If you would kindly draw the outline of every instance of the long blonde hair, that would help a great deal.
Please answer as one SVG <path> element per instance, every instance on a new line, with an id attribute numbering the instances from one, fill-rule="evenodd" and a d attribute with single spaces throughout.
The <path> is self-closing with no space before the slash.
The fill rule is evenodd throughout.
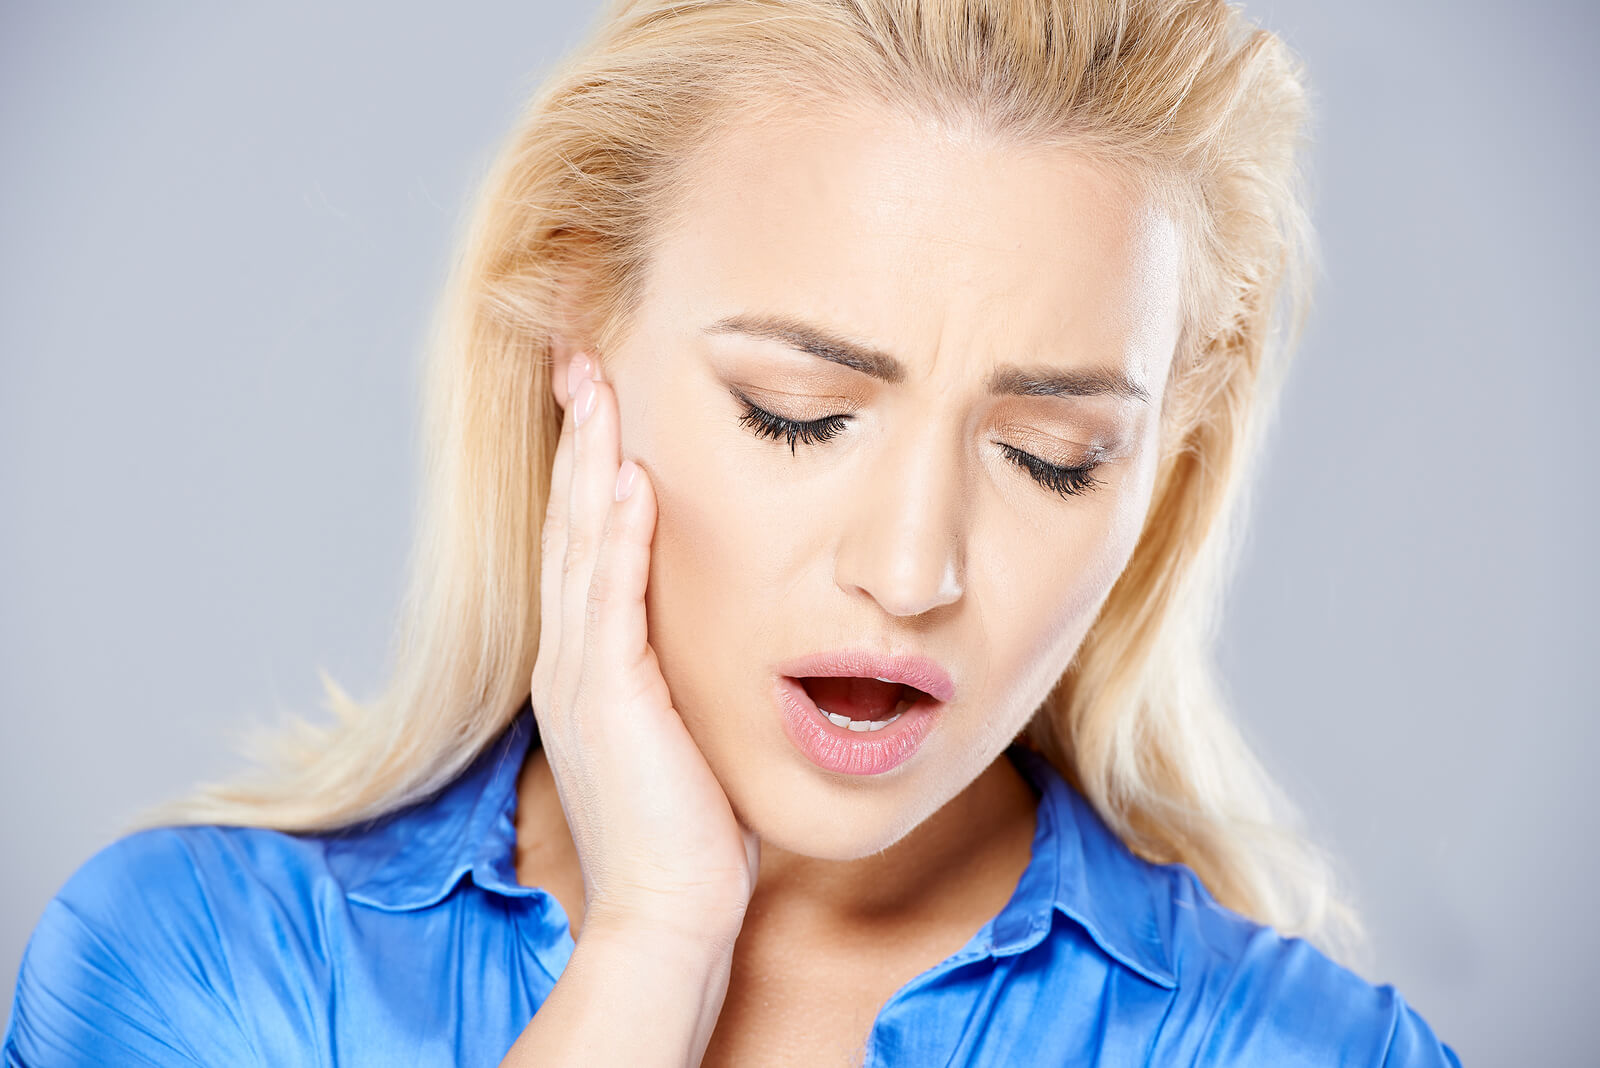
<path id="1" fill-rule="evenodd" d="M 723 125 L 793 108 L 874 99 L 978 127 L 1021 144 L 1066 144 L 1123 168 L 1171 205 L 1186 239 L 1182 334 L 1167 387 L 1159 474 L 1140 541 L 1078 653 L 1030 724 L 1026 737 L 1083 793 L 1133 851 L 1154 861 L 1187 863 L 1222 904 L 1341 957 L 1366 950 L 1329 858 L 1301 835 L 1295 810 L 1261 767 L 1226 710 L 1212 653 L 1222 599 L 1238 553 L 1252 472 L 1304 310 L 1313 249 L 1301 161 L 1308 115 L 1305 79 L 1284 44 L 1221 0 L 624 0 L 607 5 L 589 37 L 533 94 L 470 206 L 452 273 L 433 321 L 424 383 L 426 460 L 420 520 L 386 688 L 361 702 L 321 674 L 333 720 L 320 726 L 298 718 L 249 740 L 262 766 L 250 779 L 208 786 L 148 814 L 142 823 L 233 823 L 307 832 L 354 825 L 424 798 L 450 781 L 503 729 L 527 697 L 539 639 L 539 542 L 561 416 L 549 389 L 551 334 L 574 328 L 602 355 L 627 328 L 654 237 L 691 171 L 683 163 Z M 580 322 L 564 316 L 563 295 L 579 270 L 586 287 Z"/>

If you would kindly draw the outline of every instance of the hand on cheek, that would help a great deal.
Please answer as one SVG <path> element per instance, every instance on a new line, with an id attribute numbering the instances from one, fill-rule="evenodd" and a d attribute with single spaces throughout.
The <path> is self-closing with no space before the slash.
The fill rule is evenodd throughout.
<path id="1" fill-rule="evenodd" d="M 738 823 L 726 795 L 680 719 L 649 643 L 644 598 L 656 517 L 655 489 L 641 466 L 621 459 L 619 410 L 612 385 L 596 378 L 594 361 L 579 354 L 567 365 L 566 403 L 541 541 L 541 627 L 530 692 L 540 736 L 578 854 L 585 885 L 584 929 L 594 920 L 613 929 L 638 926 L 733 944 L 755 885 L 758 853 L 757 838 Z"/>

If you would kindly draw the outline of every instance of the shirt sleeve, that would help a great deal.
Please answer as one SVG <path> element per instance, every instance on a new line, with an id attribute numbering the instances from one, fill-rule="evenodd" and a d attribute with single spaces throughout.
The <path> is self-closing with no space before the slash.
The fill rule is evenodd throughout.
<path id="1" fill-rule="evenodd" d="M 1460 1061 L 1392 984 L 1375 985 L 1330 958 L 1301 938 L 1282 938 L 1269 928 L 1258 927 L 1216 996 L 1209 997 L 1210 1019 L 1194 1065 L 1208 1067 L 1225 1065 L 1315 1068 L 1333 1064 L 1384 1068 L 1460 1068 Z"/>
<path id="2" fill-rule="evenodd" d="M 1385 1068 L 1461 1068 L 1461 1061 L 1453 1049 L 1438 1038 L 1424 1019 L 1396 992 L 1393 996 L 1396 1010 L 1394 1024 L 1381 1066 Z"/>
<path id="3" fill-rule="evenodd" d="M 227 1003 L 226 957 L 217 941 L 205 936 L 206 905 L 187 849 L 175 828 L 132 834 L 103 849 L 78 869 L 46 907 L 29 939 L 17 978 L 10 1020 L 0 1051 L 6 1068 L 90 1065 L 185 1066 L 255 1063 Z"/>

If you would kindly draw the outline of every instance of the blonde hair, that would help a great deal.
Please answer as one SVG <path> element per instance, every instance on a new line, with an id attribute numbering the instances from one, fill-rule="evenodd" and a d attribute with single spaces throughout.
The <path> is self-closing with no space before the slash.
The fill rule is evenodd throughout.
<path id="1" fill-rule="evenodd" d="M 1296 811 L 1263 770 L 1226 710 L 1212 652 L 1221 603 L 1240 545 L 1247 489 L 1305 305 L 1313 248 L 1300 161 L 1308 114 L 1304 77 L 1283 43 L 1220 0 L 627 0 L 608 5 L 590 37 L 535 91 L 472 204 L 451 276 L 433 321 L 424 383 L 426 464 L 420 520 L 386 688 L 360 703 L 322 673 L 333 722 L 317 726 L 300 719 L 252 741 L 264 767 L 252 778 L 204 787 L 149 814 L 144 823 L 221 823 L 315 832 L 355 824 L 425 798 L 452 780 L 508 723 L 527 697 L 539 639 L 539 542 L 561 415 L 549 389 L 551 334 L 573 329 L 600 355 L 627 329 L 653 242 L 692 169 L 685 165 L 722 125 L 808 105 L 844 107 L 865 99 L 917 110 L 1025 145 L 1067 145 L 1115 166 L 1164 198 L 1186 239 L 1182 334 L 1167 387 L 1159 471 L 1142 536 L 1079 651 L 1029 725 L 1026 740 L 1046 756 L 1140 856 L 1189 865 L 1220 903 L 1338 956 L 1365 951 L 1358 918 L 1339 890 L 1331 860 L 1298 832 Z M 565 317 L 563 297 L 580 271 L 586 299 L 577 320 Z"/>

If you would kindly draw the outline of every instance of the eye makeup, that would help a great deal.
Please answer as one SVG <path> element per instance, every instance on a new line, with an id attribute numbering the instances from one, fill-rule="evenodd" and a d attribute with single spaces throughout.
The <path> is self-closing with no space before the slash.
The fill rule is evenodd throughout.
<path id="1" fill-rule="evenodd" d="M 1096 459 L 1074 467 L 1051 464 L 1007 444 L 996 442 L 1004 453 L 1026 471 L 1041 485 L 1065 497 L 1084 494 L 1102 484 L 1100 480 L 1093 478 L 1092 473 L 1103 461 Z"/>
<path id="2" fill-rule="evenodd" d="M 852 417 L 844 414 L 833 414 L 813 420 L 792 420 L 758 407 L 738 389 L 730 387 L 730 392 L 743 410 L 738 422 L 758 437 L 788 441 L 793 456 L 799 442 L 818 444 L 831 440 L 841 432 Z M 1064 498 L 1084 495 L 1103 483 L 1091 475 L 1104 461 L 1093 459 L 1081 465 L 1069 466 L 1053 464 L 1002 442 L 996 442 L 1004 455 L 1042 487 Z"/>
<path id="3" fill-rule="evenodd" d="M 757 406 L 741 393 L 734 389 L 733 393 L 745 412 L 738 421 L 749 428 L 756 436 L 777 439 L 786 438 L 794 454 L 797 440 L 810 444 L 828 441 L 840 432 L 851 417 L 841 414 L 836 414 L 809 421 L 794 420 L 779 416 Z"/>

